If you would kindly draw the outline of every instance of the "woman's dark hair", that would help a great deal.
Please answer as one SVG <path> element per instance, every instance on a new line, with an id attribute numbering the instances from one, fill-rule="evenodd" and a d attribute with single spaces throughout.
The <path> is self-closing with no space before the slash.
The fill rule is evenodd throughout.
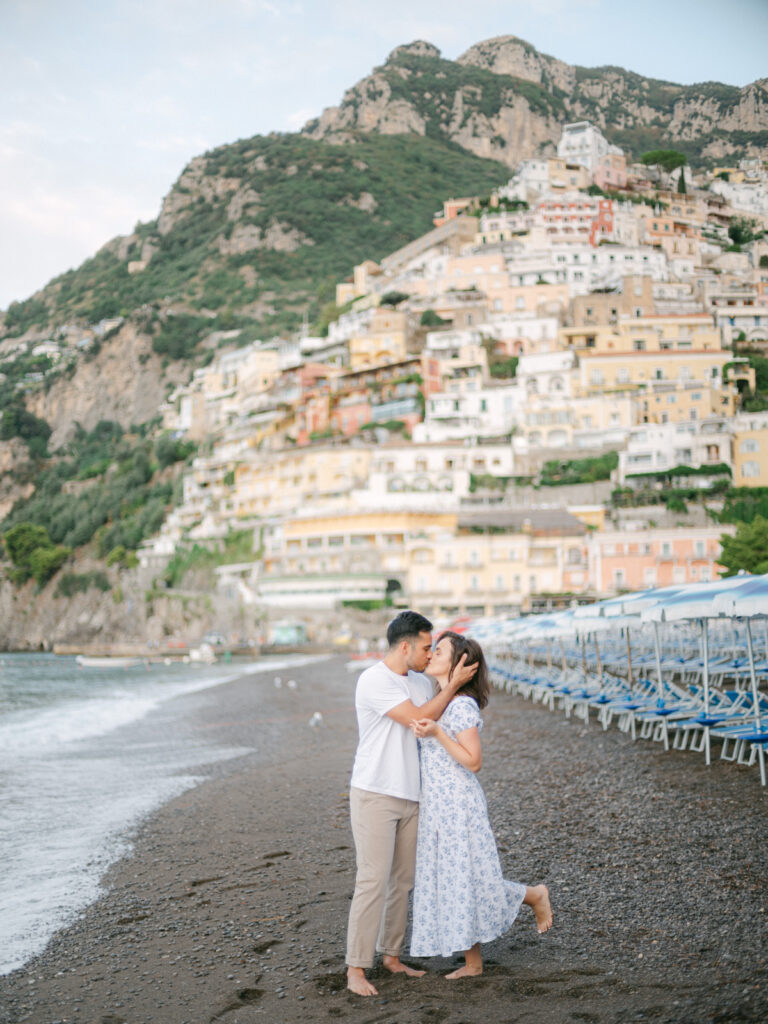
<path id="1" fill-rule="evenodd" d="M 398 614 L 389 624 L 387 631 L 387 640 L 391 649 L 403 640 L 415 641 L 421 632 L 432 632 L 432 623 L 421 614 L 411 610 L 407 610 Z"/>
<path id="2" fill-rule="evenodd" d="M 476 673 L 456 694 L 471 696 L 481 709 L 487 705 L 490 693 L 489 673 L 482 649 L 477 641 L 451 631 L 446 631 L 439 636 L 438 641 L 448 638 L 452 644 L 453 654 L 450 673 L 452 674 L 462 656 L 466 654 L 466 665 L 479 664 Z"/>

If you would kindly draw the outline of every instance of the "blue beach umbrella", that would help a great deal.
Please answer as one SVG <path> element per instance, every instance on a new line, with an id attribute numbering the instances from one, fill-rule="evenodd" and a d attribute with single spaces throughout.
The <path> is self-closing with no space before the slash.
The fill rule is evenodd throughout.
<path id="1" fill-rule="evenodd" d="M 730 578 L 740 580 L 740 584 L 718 595 L 714 603 L 719 613 L 734 618 L 744 619 L 745 624 L 750 672 L 750 680 L 753 702 L 757 738 L 763 734 L 755 665 L 754 649 L 751 622 L 757 618 L 768 618 L 768 575 L 744 578 L 736 577 Z M 757 746 L 762 786 L 766 785 L 765 753 L 762 742 L 758 741 Z"/>
<path id="2" fill-rule="evenodd" d="M 704 700 L 704 715 L 709 716 L 709 642 L 708 619 L 722 616 L 714 600 L 743 585 L 746 577 L 737 576 L 701 584 L 688 586 L 678 592 L 665 595 L 658 602 L 642 611 L 642 620 L 653 622 L 657 656 L 657 671 L 661 690 L 661 671 L 658 633 L 659 623 L 679 621 L 699 621 L 702 637 L 702 645 Z M 710 746 L 709 727 L 705 725 L 705 751 L 706 763 L 710 764 Z"/>

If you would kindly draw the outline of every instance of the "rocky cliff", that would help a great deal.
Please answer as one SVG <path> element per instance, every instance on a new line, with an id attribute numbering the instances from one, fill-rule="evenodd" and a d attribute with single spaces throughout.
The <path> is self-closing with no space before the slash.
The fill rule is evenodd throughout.
<path id="1" fill-rule="evenodd" d="M 353 132 L 406 133 L 445 138 L 476 154 L 500 160 L 513 167 L 522 159 L 554 152 L 563 123 L 587 118 L 601 127 L 609 139 L 637 156 L 647 149 L 674 146 L 685 152 L 694 164 L 736 155 L 763 155 L 768 154 L 768 78 L 741 88 L 711 82 L 687 86 L 645 78 L 622 68 L 607 67 L 590 69 L 573 66 L 537 51 L 533 46 L 514 36 L 503 36 L 473 45 L 455 61 L 444 60 L 436 46 L 421 41 L 395 49 L 384 64 L 346 92 L 339 106 L 329 108 L 305 126 L 304 132 L 313 138 L 347 142 Z"/>

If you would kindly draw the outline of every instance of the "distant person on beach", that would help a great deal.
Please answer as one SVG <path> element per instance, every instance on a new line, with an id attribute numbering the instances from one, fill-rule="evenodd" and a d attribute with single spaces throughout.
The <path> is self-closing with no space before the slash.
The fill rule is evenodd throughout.
<path id="1" fill-rule="evenodd" d="M 532 907 L 539 933 L 547 932 L 554 921 L 546 885 L 527 886 L 504 879 L 482 789 L 476 775 L 482 764 L 480 733 L 482 726 L 480 711 L 487 704 L 490 688 L 488 669 L 478 642 L 448 631 L 441 635 L 430 662 L 430 673 L 436 679 L 442 693 L 451 693 L 450 701 L 439 722 L 425 715 L 411 725 L 419 740 L 422 782 L 413 906 L 411 955 L 420 957 L 464 955 L 466 964 L 446 976 L 450 979 L 483 974 L 481 943 L 490 941 L 507 931 L 515 920 L 523 903 Z M 456 690 L 454 673 L 459 665 L 478 668 L 475 675 Z"/>
<path id="2" fill-rule="evenodd" d="M 445 686 L 435 695 L 433 681 L 424 673 L 432 656 L 432 623 L 415 611 L 403 611 L 389 625 L 387 632 L 388 652 L 382 661 L 364 671 L 357 682 L 355 700 L 359 735 L 350 788 L 350 812 L 357 859 L 357 874 L 349 919 L 346 956 L 348 989 L 361 996 L 377 995 L 377 991 L 363 973 L 372 966 L 376 950 L 383 954 L 383 966 L 390 971 L 416 977 L 424 975 L 399 961 L 406 930 L 409 894 L 414 882 L 420 787 L 418 744 L 410 724 L 440 718 L 457 691 L 474 676 L 478 665 L 467 668 L 460 659 Z"/>

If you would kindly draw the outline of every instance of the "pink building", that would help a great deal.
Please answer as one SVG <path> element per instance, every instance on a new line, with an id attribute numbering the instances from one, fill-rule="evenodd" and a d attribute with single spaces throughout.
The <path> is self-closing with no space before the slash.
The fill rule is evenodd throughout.
<path id="1" fill-rule="evenodd" d="M 634 532 L 618 531 L 594 533 L 590 539 L 590 577 L 597 594 L 601 596 L 611 595 L 624 591 L 634 591 L 677 584 L 703 582 L 718 579 L 722 568 L 717 562 L 720 552 L 720 537 L 725 532 L 733 532 L 733 527 L 716 526 L 712 527 L 652 529 Z"/>
<path id="2" fill-rule="evenodd" d="M 627 182 L 627 175 L 626 158 L 624 154 L 608 153 L 599 160 L 594 169 L 593 176 L 594 184 L 606 191 L 626 188 Z"/>
<path id="3" fill-rule="evenodd" d="M 534 227 L 543 232 L 543 237 L 549 245 L 558 245 L 570 243 L 589 244 L 596 247 L 601 239 L 610 237 L 613 232 L 613 201 L 609 199 L 584 195 L 580 193 L 571 194 L 543 199 L 536 206 L 533 219 Z"/>

